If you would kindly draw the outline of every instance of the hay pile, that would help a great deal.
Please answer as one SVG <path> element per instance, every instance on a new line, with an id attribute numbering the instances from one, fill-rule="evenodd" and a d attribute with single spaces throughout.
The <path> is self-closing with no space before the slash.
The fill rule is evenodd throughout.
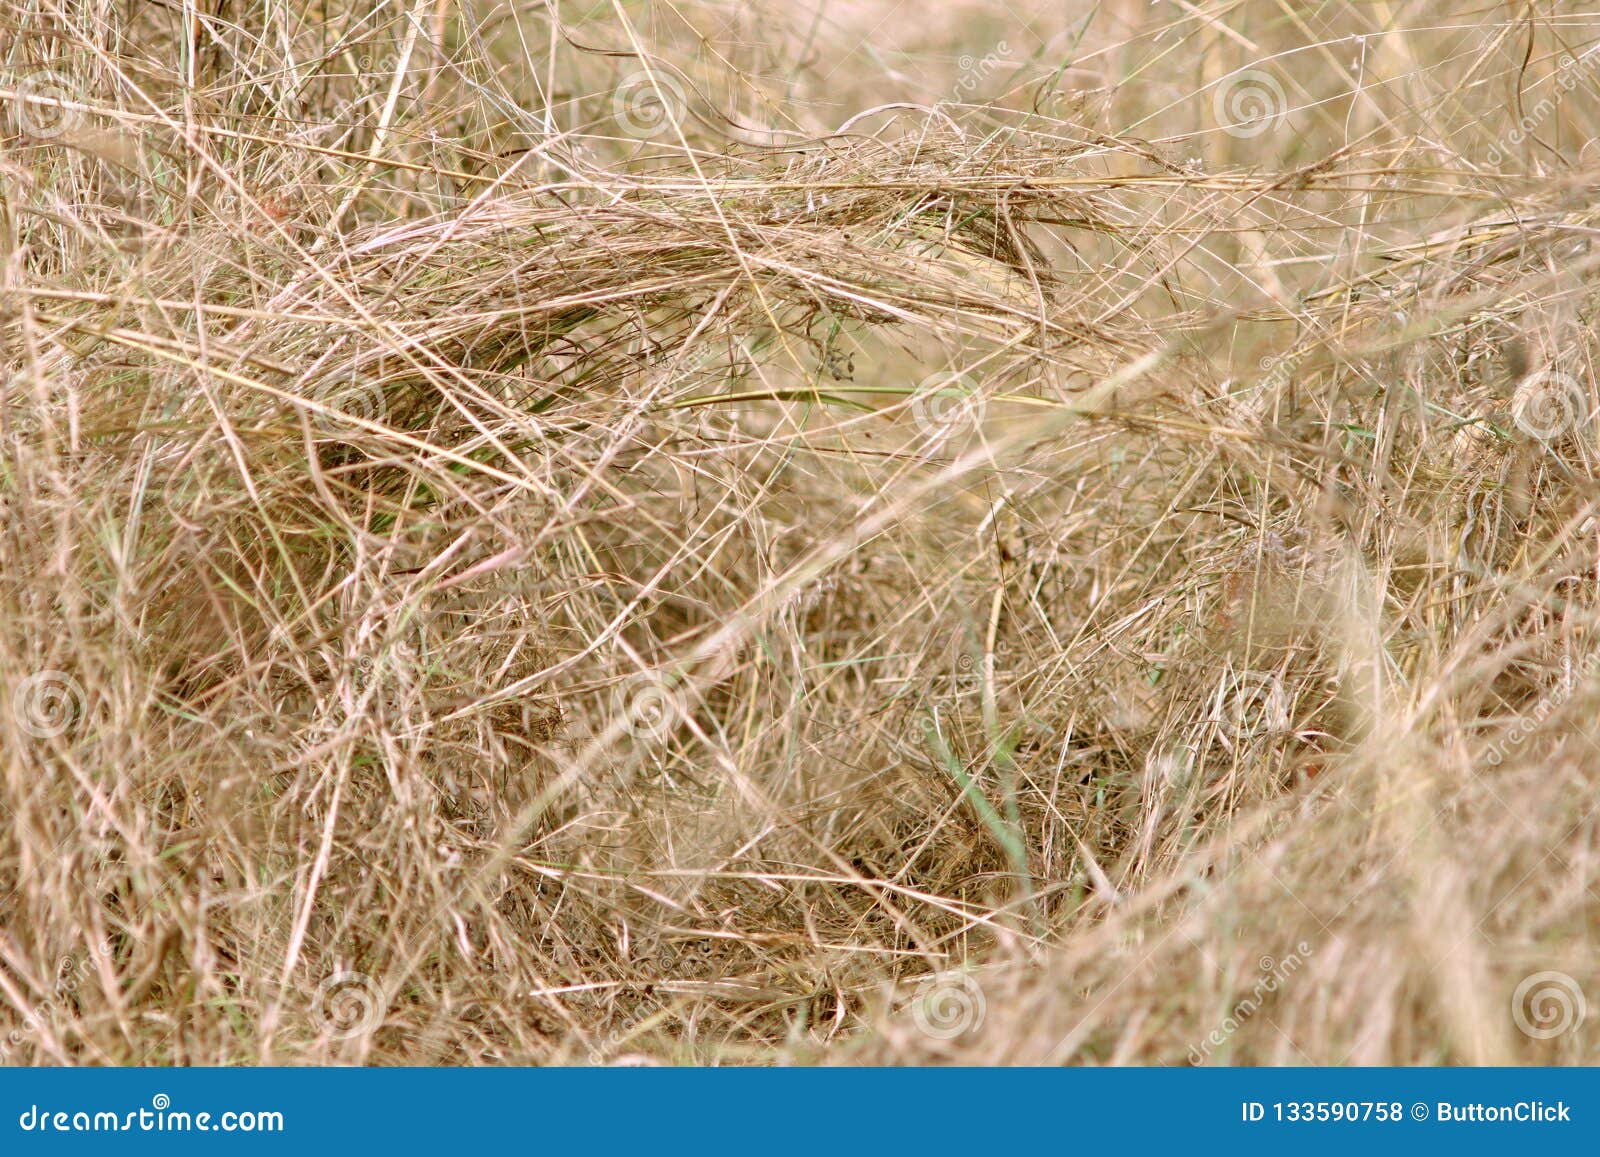
<path id="1" fill-rule="evenodd" d="M 1289 90 L 1214 65 L 1240 48 L 1183 20 L 1080 33 L 1067 85 L 1043 29 L 982 41 L 986 9 L 942 33 L 973 51 L 932 100 L 886 71 L 872 112 L 831 118 L 809 72 L 783 95 L 783 34 L 756 60 L 738 14 L 705 7 L 699 37 L 616 14 L 553 30 L 544 11 L 453 9 L 402 20 L 360 3 L 184 23 L 10 8 L 17 35 L 0 54 L 7 138 L 0 171 L 0 755 L 0 1003 L 16 1028 L 6 1056 L 25 1063 L 1116 1062 L 1575 1062 L 1588 1059 L 1596 748 L 1596 174 L 1577 147 L 1596 122 L 1591 18 L 1379 32 L 1358 92 L 1326 61 Z M 1316 32 L 1271 26 L 1253 3 L 1230 18 L 1272 53 L 1344 54 L 1364 15 L 1342 7 Z M 1138 86 L 1175 37 L 1207 72 L 1173 94 Z M 1447 89 L 1464 45 L 1487 61 L 1469 93 Z M 1228 95 L 1267 100 L 1267 122 L 1227 120 Z M 1481 102 L 1509 85 L 1526 105 L 1486 119 Z"/>

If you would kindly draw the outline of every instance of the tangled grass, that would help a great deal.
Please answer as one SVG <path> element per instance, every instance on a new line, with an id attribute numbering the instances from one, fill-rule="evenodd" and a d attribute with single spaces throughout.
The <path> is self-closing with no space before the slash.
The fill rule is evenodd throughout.
<path id="1" fill-rule="evenodd" d="M 1303 18 L 1266 2 L 1165 10 L 1115 3 L 1022 23 L 1000 4 L 960 3 L 912 30 L 876 1 L 806 12 L 620 3 L 588 13 L 468 4 L 111 9 L 8 0 L 0 45 L 0 706 L 0 998 L 10 1063 L 1590 1063 L 1597 785 L 1596 186 L 1600 19 L 1553 4 L 1451 12 L 1335 5 Z"/>

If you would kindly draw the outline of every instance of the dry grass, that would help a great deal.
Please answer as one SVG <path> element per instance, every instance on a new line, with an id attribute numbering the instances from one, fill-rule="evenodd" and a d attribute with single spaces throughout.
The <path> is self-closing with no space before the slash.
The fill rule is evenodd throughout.
<path id="1" fill-rule="evenodd" d="M 1104 3 L 1022 20 L 1003 4 L 969 0 L 912 21 L 885 0 L 797 9 L 726 4 L 501 5 L 73 6 L 6 0 L 0 28 L 0 809 L 0 1022 L 10 1063 L 1456 1063 L 1592 1063 L 1595 1037 L 1576 1005 L 1597 988 L 1600 538 L 1595 372 L 1600 19 L 1545 0 L 1523 6 Z"/>

